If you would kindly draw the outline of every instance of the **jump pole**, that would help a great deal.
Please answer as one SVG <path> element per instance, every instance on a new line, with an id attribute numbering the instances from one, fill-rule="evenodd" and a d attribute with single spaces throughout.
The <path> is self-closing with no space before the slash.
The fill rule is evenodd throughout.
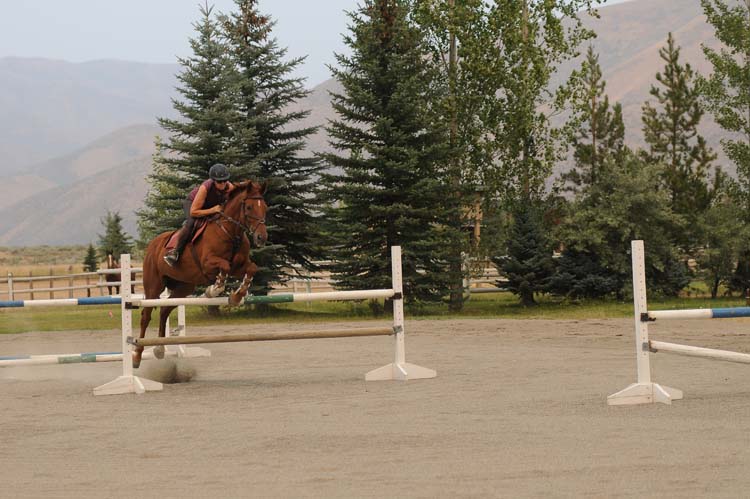
<path id="1" fill-rule="evenodd" d="M 128 346 L 167 345 L 182 345 L 192 343 L 207 343 L 249 341 L 267 341 L 287 339 L 301 339 L 389 335 L 394 336 L 394 362 L 368 372 L 365 376 L 366 381 L 423 379 L 436 377 L 437 373 L 431 369 L 405 362 L 403 295 L 401 248 L 395 245 L 391 249 L 392 271 L 392 289 L 386 290 L 353 291 L 318 293 L 289 294 L 285 296 L 251 297 L 245 303 L 339 300 L 350 300 L 380 297 L 393 297 L 393 328 L 366 328 L 358 330 L 333 330 L 286 333 L 268 335 L 261 338 L 259 334 L 212 336 L 154 338 L 141 340 L 132 338 L 132 320 L 131 315 L 132 305 L 152 307 L 166 305 L 222 305 L 228 303 L 228 298 L 196 298 L 140 300 L 131 298 L 128 284 L 128 296 L 123 295 L 122 304 L 123 327 L 122 332 L 123 352 L 129 351 Z M 128 355 L 123 355 L 123 375 L 111 382 L 94 389 L 94 395 L 103 395 L 129 393 L 141 394 L 153 390 L 162 390 L 162 384 L 133 376 L 132 357 Z M 124 270 L 130 263 L 129 255 L 121 255 L 121 265 Z M 147 386 L 146 382 L 156 384 Z"/>
<path id="2" fill-rule="evenodd" d="M 637 369 L 637 382 L 616 393 L 609 396 L 607 400 L 609 405 L 632 405 L 658 402 L 668 404 L 683 397 L 683 391 L 651 382 L 650 353 L 664 353 L 741 363 L 750 364 L 750 354 L 650 340 L 648 330 L 649 322 L 657 320 L 679 320 L 750 317 L 750 307 L 648 311 L 646 296 L 645 261 L 643 240 L 631 241 L 633 276 L 634 310 Z"/>

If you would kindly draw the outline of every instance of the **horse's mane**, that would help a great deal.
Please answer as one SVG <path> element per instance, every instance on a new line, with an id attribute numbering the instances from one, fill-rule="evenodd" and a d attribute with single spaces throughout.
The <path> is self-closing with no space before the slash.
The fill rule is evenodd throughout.
<path id="1" fill-rule="evenodd" d="M 236 187 L 228 196 L 226 204 L 227 206 L 235 200 L 242 194 L 248 191 L 251 193 L 255 190 L 257 190 L 259 195 L 263 193 L 263 184 L 258 183 L 251 180 L 247 180 L 239 182 L 234 186 Z"/>

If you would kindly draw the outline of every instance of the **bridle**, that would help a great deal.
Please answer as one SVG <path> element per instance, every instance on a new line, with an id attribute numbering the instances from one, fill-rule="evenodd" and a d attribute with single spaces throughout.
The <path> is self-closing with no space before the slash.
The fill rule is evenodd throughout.
<path id="1" fill-rule="evenodd" d="M 241 220 L 253 220 L 257 222 L 249 226 L 227 215 L 222 211 L 218 213 L 221 219 L 226 220 L 239 228 L 241 232 L 236 236 L 231 235 L 222 224 L 220 219 L 214 220 L 226 235 L 227 234 L 233 241 L 233 253 L 237 251 L 241 244 L 242 234 L 247 235 L 249 241 L 253 243 L 255 234 L 261 225 L 266 225 L 266 219 L 255 216 L 246 212 L 246 200 L 262 200 L 265 198 L 261 195 L 255 195 L 253 196 L 246 196 L 242 199 L 241 216 Z"/>

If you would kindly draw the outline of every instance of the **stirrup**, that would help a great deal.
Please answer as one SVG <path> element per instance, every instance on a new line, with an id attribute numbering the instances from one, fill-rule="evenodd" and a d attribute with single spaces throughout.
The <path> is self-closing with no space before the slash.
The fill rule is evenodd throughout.
<path id="1" fill-rule="evenodd" d="M 172 250 L 165 254 L 163 258 L 164 260 L 170 267 L 174 267 L 177 262 L 178 262 L 179 258 L 179 253 L 173 250 Z"/>

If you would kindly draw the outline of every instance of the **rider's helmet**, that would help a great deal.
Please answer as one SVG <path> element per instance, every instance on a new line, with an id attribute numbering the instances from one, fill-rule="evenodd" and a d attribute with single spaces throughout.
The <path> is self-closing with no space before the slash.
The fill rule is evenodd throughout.
<path id="1" fill-rule="evenodd" d="M 210 179 L 214 180 L 219 182 L 229 180 L 230 176 L 229 170 L 225 164 L 217 163 L 210 167 L 209 174 Z"/>

